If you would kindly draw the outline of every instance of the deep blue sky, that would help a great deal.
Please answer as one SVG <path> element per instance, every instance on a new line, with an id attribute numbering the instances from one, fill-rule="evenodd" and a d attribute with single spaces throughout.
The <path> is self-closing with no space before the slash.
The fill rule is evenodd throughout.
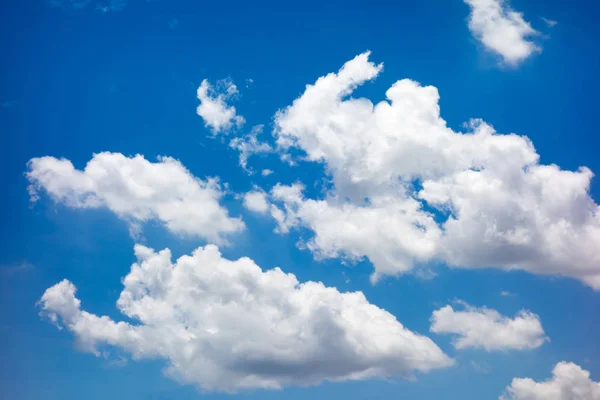
<path id="1" fill-rule="evenodd" d="M 237 155 L 218 140 L 210 139 L 201 119 L 195 113 L 196 89 L 202 79 L 216 80 L 229 77 L 240 86 L 241 98 L 235 105 L 250 125 L 266 123 L 268 133 L 274 111 L 291 103 L 307 85 L 368 48 L 374 61 L 386 63 L 383 75 L 357 92 L 377 102 L 394 81 L 406 77 L 440 89 L 442 115 L 455 130 L 471 117 L 481 117 L 503 133 L 513 132 L 531 137 L 544 164 L 556 163 L 566 170 L 585 165 L 595 172 L 600 171 L 600 142 L 597 125 L 600 60 L 599 5 L 589 1 L 512 0 L 512 5 L 546 35 L 539 40 L 545 50 L 514 69 L 502 68 L 476 44 L 466 26 L 468 7 L 460 0 L 310 2 L 131 0 L 125 10 L 105 14 L 95 11 L 93 4 L 81 10 L 49 7 L 44 0 L 3 0 L 0 15 L 0 133 L 1 137 L 0 256 L 0 397 L 7 399 L 191 399 L 199 396 L 193 387 L 180 385 L 161 375 L 162 361 L 129 362 L 124 368 L 75 350 L 72 336 L 40 319 L 35 304 L 46 288 L 66 277 L 76 284 L 85 309 L 121 319 L 114 305 L 133 258 L 133 244 L 124 222 L 107 211 L 77 211 L 53 204 L 45 198 L 31 209 L 24 174 L 28 159 L 46 155 L 69 158 L 80 169 L 98 151 L 144 154 L 149 160 L 163 154 L 177 158 L 196 176 L 220 176 L 236 192 L 248 191 L 254 184 L 292 183 L 299 178 L 308 183 L 321 176 L 317 165 L 293 169 L 270 157 L 251 159 L 252 167 L 278 169 L 277 177 L 247 176 L 237 164 Z M 315 262 L 309 253 L 296 248 L 297 235 L 273 235 L 273 222 L 248 215 L 234 198 L 225 201 L 233 215 L 242 215 L 249 227 L 223 254 L 228 257 L 249 256 L 265 269 L 279 266 L 303 280 L 320 280 L 341 290 L 363 290 L 370 301 L 394 314 L 409 329 L 428 335 L 431 311 L 457 297 L 476 305 L 485 305 L 511 316 L 524 307 L 538 314 L 552 343 L 532 351 L 489 354 L 481 351 L 455 352 L 447 336 L 433 337 L 443 350 L 458 360 L 458 366 L 421 376 L 416 382 L 369 381 L 245 393 L 239 396 L 246 399 L 307 398 L 387 399 L 496 398 L 515 376 L 547 379 L 554 364 L 560 360 L 574 361 L 600 379 L 600 294 L 573 280 L 535 276 L 520 272 L 478 271 L 438 269 L 439 277 L 425 282 L 414 278 L 388 279 L 373 287 L 367 279 L 372 270 L 366 261 L 350 269 L 337 261 Z M 190 251 L 202 242 L 177 239 L 158 226 L 147 231 L 147 244 L 158 249 L 170 246 L 176 256 Z M 590 192 L 597 203 L 600 199 L 600 186 L 596 178 Z M 470 365 L 471 360 L 487 367 L 489 373 L 477 373 Z M 541 20 L 542 16 L 559 21 L 551 30 Z M 513 292 L 515 296 L 500 296 L 502 290 Z M 247 88 L 243 83 L 250 77 L 254 83 Z M 28 262 L 30 268 L 14 268 Z"/>

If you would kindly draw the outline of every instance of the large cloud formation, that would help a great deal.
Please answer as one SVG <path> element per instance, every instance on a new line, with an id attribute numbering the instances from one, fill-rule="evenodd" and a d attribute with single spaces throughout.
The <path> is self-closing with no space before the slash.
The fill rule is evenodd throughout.
<path id="1" fill-rule="evenodd" d="M 244 229 L 244 223 L 238 218 L 232 218 L 218 202 L 223 193 L 217 180 L 209 179 L 205 181 L 195 177 L 177 160 L 167 157 L 160 157 L 157 163 L 152 163 L 140 155 L 127 157 L 119 153 L 104 152 L 94 155 L 83 170 L 77 170 L 69 160 L 50 157 L 32 158 L 28 164 L 27 178 L 30 182 L 30 193 L 34 201 L 38 198 L 40 189 L 47 192 L 53 200 L 74 208 L 107 208 L 129 223 L 132 233 L 139 233 L 142 223 L 152 219 L 162 222 L 166 228 L 175 233 L 200 237 L 217 242 L 227 241 L 225 236 Z"/>
<path id="2" fill-rule="evenodd" d="M 600 209 L 588 193 L 593 173 L 583 166 L 577 171 L 563 171 L 556 165 L 542 165 L 531 141 L 526 137 L 513 134 L 499 134 L 488 124 L 480 120 L 470 120 L 468 132 L 454 132 L 440 116 L 439 95 L 436 88 L 405 79 L 396 82 L 386 92 L 386 100 L 373 105 L 369 99 L 348 97 L 358 86 L 376 77 L 384 67 L 370 62 L 367 51 L 346 63 L 339 71 L 320 78 L 288 107 L 278 112 L 275 118 L 275 134 L 279 151 L 287 158 L 291 149 L 302 150 L 305 160 L 324 164 L 333 184 L 322 199 L 308 199 L 304 197 L 301 184 L 277 186 L 271 190 L 272 214 L 278 222 L 280 233 L 295 227 L 308 227 L 314 234 L 305 245 L 318 257 L 344 257 L 355 260 L 368 257 L 375 266 L 374 280 L 383 274 L 394 275 L 408 272 L 427 261 L 440 260 L 452 266 L 467 268 L 493 267 L 507 269 L 521 269 L 540 274 L 561 274 L 579 279 L 596 289 L 600 289 Z"/>
<path id="3" fill-rule="evenodd" d="M 527 39 L 540 34 L 525 21 L 522 14 L 511 9 L 508 5 L 506 0 L 464 0 L 470 6 L 471 11 L 468 21 L 468 26 L 473 35 L 489 50 L 501 56 L 508 65 L 516 65 L 542 49 L 532 41 Z"/>
<path id="4" fill-rule="evenodd" d="M 367 379 L 373 377 L 406 377 L 412 374 L 450 366 L 454 363 L 430 339 L 409 331 L 389 313 L 369 303 L 361 292 L 344 293 L 318 282 L 299 283 L 294 274 L 287 274 L 276 268 L 265 272 L 248 257 L 232 261 L 223 258 L 215 245 L 197 248 L 191 256 L 182 256 L 173 265 L 169 249 L 158 252 L 137 244 L 134 251 L 138 261 L 132 265 L 130 273 L 123 279 L 124 288 L 117 302 L 120 311 L 137 323 L 117 322 L 106 316 L 100 317 L 82 310 L 73 284 L 65 280 L 46 290 L 40 301 L 42 313 L 74 334 L 80 348 L 99 355 L 102 346 L 114 346 L 138 359 L 159 357 L 167 360 L 167 374 L 181 382 L 193 384 L 205 390 L 235 391 L 251 388 L 279 388 L 285 385 L 309 385 L 325 380 L 336 381 Z"/>
<path id="5" fill-rule="evenodd" d="M 539 318 L 536 314 L 526 311 L 521 311 L 512 319 L 502 315 L 495 310 L 483 307 L 479 308 L 473 307 L 463 302 L 459 302 L 466 309 L 458 311 L 449 305 L 443 307 L 433 312 L 431 319 L 431 332 L 442 334 L 450 334 L 457 335 L 453 341 L 455 349 L 480 348 L 488 351 L 509 350 L 523 350 L 534 349 L 541 346 L 545 342 L 549 340 L 546 336 Z"/>
<path id="6" fill-rule="evenodd" d="M 590 377 L 590 373 L 574 363 L 563 362 L 556 363 L 556 365 L 553 370 L 553 374 L 552 378 L 543 382 L 536 382 L 529 378 L 515 378 L 505 392 L 500 398 L 500 400 L 600 400 L 600 383 L 592 381 Z"/>

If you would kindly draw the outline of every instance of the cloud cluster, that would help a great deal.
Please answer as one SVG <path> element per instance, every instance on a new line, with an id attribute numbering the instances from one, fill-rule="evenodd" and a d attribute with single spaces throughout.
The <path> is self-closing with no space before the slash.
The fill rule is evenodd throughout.
<path id="1" fill-rule="evenodd" d="M 74 208 L 107 208 L 129 223 L 132 233 L 139 233 L 142 223 L 151 220 L 158 220 L 173 233 L 201 237 L 218 243 L 226 240 L 225 236 L 244 229 L 244 223 L 238 218 L 229 217 L 227 210 L 218 203 L 223 193 L 218 181 L 214 179 L 202 180 L 193 176 L 179 161 L 168 157 L 160 157 L 157 163 L 152 163 L 140 155 L 127 157 L 119 153 L 104 152 L 94 155 L 83 170 L 77 170 L 69 160 L 50 157 L 33 158 L 29 161 L 26 176 L 30 183 L 29 189 L 33 201 L 37 200 L 40 191 L 44 191 L 56 202 Z"/>
<path id="2" fill-rule="evenodd" d="M 203 118 L 206 127 L 210 129 L 213 134 L 226 133 L 234 127 L 239 127 L 245 123 L 245 119 L 241 116 L 236 114 L 236 110 L 234 106 L 228 105 L 226 101 L 238 94 L 238 90 L 235 84 L 230 80 L 223 80 L 218 82 L 215 89 L 211 84 L 205 78 L 197 90 L 197 98 L 201 101 L 197 108 L 197 114 Z"/>
<path id="3" fill-rule="evenodd" d="M 134 249 L 137 261 L 123 280 L 124 288 L 117 302 L 119 310 L 137 323 L 117 322 L 106 316 L 98 316 L 82 310 L 73 284 L 65 280 L 46 290 L 39 303 L 43 314 L 73 333 L 80 349 L 100 355 L 102 346 L 113 346 L 130 354 L 134 359 L 163 358 L 167 361 L 166 374 L 182 382 L 196 385 L 204 390 L 235 391 L 251 388 L 279 388 L 285 385 L 310 385 L 326 380 L 333 381 L 356 380 L 378 377 L 407 377 L 415 373 L 451 366 L 453 362 L 430 339 L 408 330 L 389 313 L 369 303 L 361 292 L 344 293 L 318 282 L 299 283 L 294 274 L 286 274 L 278 268 L 264 271 L 247 257 L 232 262 L 222 257 L 217 247 L 210 245 L 196 249 L 191 256 L 182 256 L 173 265 L 169 249 L 158 252 L 137 244 Z"/>
<path id="4" fill-rule="evenodd" d="M 540 52 L 541 48 L 528 38 L 530 38 L 539 34 L 530 24 L 523 19 L 523 15 L 509 7 L 506 0 L 464 0 L 472 8 L 468 21 L 468 26 L 474 37 L 478 40 L 489 50 L 501 56 L 508 65 L 516 65 L 535 53 Z"/>
<path id="5" fill-rule="evenodd" d="M 323 198 L 309 199 L 304 197 L 301 184 L 275 186 L 271 191 L 272 214 L 279 224 L 278 231 L 285 232 L 294 227 L 306 227 L 314 233 L 305 244 L 318 257 L 344 257 L 356 260 L 367 256 L 375 266 L 374 277 L 406 273 L 427 262 L 441 261 L 455 267 L 521 269 L 540 274 L 560 274 L 576 278 L 600 290 L 600 208 L 588 194 L 593 173 L 583 166 L 577 171 L 566 171 L 555 165 L 542 165 L 531 141 L 526 137 L 513 134 L 500 134 L 482 120 L 471 120 L 465 133 L 452 131 L 440 116 L 439 95 L 436 88 L 405 79 L 396 82 L 386 91 L 386 100 L 373 104 L 369 99 L 349 97 L 356 87 L 376 77 L 384 67 L 370 62 L 368 51 L 349 61 L 337 72 L 321 77 L 288 107 L 278 112 L 275 118 L 275 133 L 278 149 L 285 158 L 289 158 L 292 150 L 301 150 L 306 161 L 323 163 L 332 182 Z"/>
<path id="6" fill-rule="evenodd" d="M 486 308 L 475 308 L 463 302 L 459 302 L 464 306 L 465 310 L 457 311 L 450 305 L 445 306 L 433 312 L 431 319 L 431 332 L 439 334 L 450 334 L 457 335 L 453 341 L 455 349 L 480 348 L 488 351 L 509 350 L 520 350 L 535 349 L 549 340 L 546 336 L 538 316 L 528 311 L 521 311 L 512 319 L 502 315 L 495 310 Z"/>
<path id="7" fill-rule="evenodd" d="M 590 377 L 590 373 L 574 363 L 563 362 L 556 363 L 551 378 L 543 382 L 536 382 L 529 378 L 515 378 L 505 392 L 500 398 L 500 400 L 600 400 L 600 383 L 592 381 Z"/>

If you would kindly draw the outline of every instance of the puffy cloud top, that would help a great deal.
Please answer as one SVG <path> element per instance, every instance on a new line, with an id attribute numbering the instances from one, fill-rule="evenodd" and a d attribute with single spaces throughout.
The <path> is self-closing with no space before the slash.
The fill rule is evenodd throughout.
<path id="1" fill-rule="evenodd" d="M 101 346 L 114 346 L 131 354 L 134 359 L 161 357 L 168 361 L 167 373 L 174 378 L 207 390 L 234 391 L 250 388 L 279 388 L 284 385 L 301 385 L 314 384 L 324 380 L 337 381 L 365 379 L 373 377 L 406 377 L 412 374 L 450 366 L 454 363 L 430 339 L 408 330 L 391 314 L 369 303 L 361 292 L 344 293 L 318 282 L 299 283 L 294 274 L 286 274 L 278 268 L 264 271 L 247 257 L 232 262 L 222 257 L 217 247 L 210 245 L 196 249 L 191 256 L 182 256 L 173 265 L 169 249 L 158 252 L 137 244 L 134 250 L 138 261 L 132 265 L 130 273 L 123 279 L 124 288 L 117 302 L 119 310 L 137 323 L 117 322 L 106 316 L 100 317 L 82 310 L 73 284 L 65 280 L 46 290 L 40 301 L 42 312 L 74 334 L 81 348 L 99 355 Z"/>
<path id="2" fill-rule="evenodd" d="M 500 397 L 500 400 L 600 400 L 600 383 L 592 381 L 590 377 L 590 373 L 576 364 L 562 361 L 556 364 L 553 370 L 553 376 L 548 380 L 541 382 L 536 382 L 529 378 L 515 378 L 507 389 L 504 395 Z"/>
<path id="3" fill-rule="evenodd" d="M 473 35 L 489 50 L 501 56 L 505 62 L 511 65 L 516 65 L 542 49 L 532 41 L 527 39 L 540 34 L 529 25 L 524 19 L 522 13 L 517 12 L 509 7 L 506 0 L 464 0 L 471 7 L 471 11 L 468 22 L 468 26 Z"/>
<path id="4" fill-rule="evenodd" d="M 347 62 L 339 71 L 320 78 L 288 107 L 278 112 L 275 118 L 275 133 L 279 151 L 288 159 L 293 148 L 303 151 L 307 160 L 324 164 L 333 183 L 323 199 L 308 199 L 303 196 L 301 185 L 275 187 L 271 193 L 275 206 L 271 213 L 278 222 L 280 233 L 298 226 L 306 226 L 315 233 L 305 245 L 318 257 L 369 258 L 375 266 L 374 280 L 383 275 L 395 275 L 412 271 L 418 265 L 432 261 L 442 261 L 453 266 L 468 268 L 493 267 L 507 269 L 518 268 L 541 274 L 559 274 L 574 277 L 600 290 L 600 208 L 588 194 L 593 173 L 583 166 L 577 171 L 565 171 L 554 165 L 542 165 L 531 141 L 526 137 L 513 134 L 499 134 L 488 124 L 480 120 L 470 120 L 467 132 L 454 132 L 440 116 L 438 89 L 406 79 L 397 81 L 386 92 L 387 100 L 374 104 L 369 99 L 348 97 L 357 86 L 376 77 L 384 67 L 369 61 L 368 51 Z"/>

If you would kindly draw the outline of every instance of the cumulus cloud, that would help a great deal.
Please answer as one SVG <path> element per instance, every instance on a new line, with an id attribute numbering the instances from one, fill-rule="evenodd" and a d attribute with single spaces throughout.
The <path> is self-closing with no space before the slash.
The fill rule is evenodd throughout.
<path id="1" fill-rule="evenodd" d="M 528 311 L 521 311 L 512 319 L 502 315 L 495 310 L 483 307 L 479 308 L 473 307 L 463 302 L 458 302 L 465 307 L 463 311 L 456 311 L 450 304 L 432 312 L 430 331 L 439 334 L 449 334 L 456 335 L 452 343 L 456 349 L 479 348 L 489 351 L 508 350 L 523 350 L 534 349 L 541 346 L 545 342 L 549 340 L 546 336 L 538 316 Z"/>
<path id="2" fill-rule="evenodd" d="M 542 165 L 531 141 L 526 137 L 513 134 L 500 134 L 482 120 L 470 120 L 465 132 L 454 132 L 440 116 L 438 89 L 406 79 L 397 81 L 386 92 L 386 100 L 373 104 L 369 99 L 349 97 L 356 87 L 376 77 L 384 66 L 369 61 L 368 51 L 349 61 L 337 72 L 321 77 L 288 107 L 276 113 L 274 134 L 281 157 L 289 159 L 300 150 L 305 161 L 323 163 L 331 183 L 320 198 L 305 198 L 302 184 L 276 186 L 271 190 L 272 214 L 278 223 L 278 232 L 304 227 L 314 232 L 304 245 L 319 258 L 342 257 L 353 260 L 368 257 L 375 267 L 373 278 L 410 272 L 431 261 L 441 261 L 454 267 L 520 269 L 539 274 L 559 274 L 576 278 L 600 290 L 600 208 L 588 194 L 593 173 L 583 166 L 577 171 L 566 171 L 555 165 Z"/>
<path id="3" fill-rule="evenodd" d="M 270 206 L 269 202 L 267 200 L 267 194 L 260 190 L 254 190 L 245 194 L 243 199 L 243 203 L 246 208 L 251 211 L 259 213 L 265 213 L 269 210 Z"/>
<path id="4" fill-rule="evenodd" d="M 523 14 L 515 11 L 509 6 L 506 0 L 464 0 L 472 8 L 468 21 L 468 26 L 474 37 L 478 40 L 489 50 L 501 56 L 505 62 L 511 65 L 516 65 L 535 53 L 542 50 L 530 38 L 539 34 L 530 24 L 524 20 Z"/>
<path id="5" fill-rule="evenodd" d="M 231 99 L 238 94 L 238 90 L 235 84 L 230 80 L 222 80 L 218 82 L 215 89 L 205 78 L 197 90 L 197 96 L 201 103 L 197 108 L 197 114 L 203 118 L 206 127 L 210 129 L 213 134 L 226 133 L 233 128 L 241 126 L 245 123 L 245 119 L 241 116 L 237 115 L 235 107 L 227 104 L 227 100 Z"/>
<path id="6" fill-rule="evenodd" d="M 562 361 L 556 364 L 553 370 L 552 378 L 542 382 L 536 382 L 529 378 L 515 378 L 505 392 L 500 398 L 500 400 L 600 400 L 600 383 L 592 381 L 590 377 L 590 373 L 576 364 Z"/>
<path id="7" fill-rule="evenodd" d="M 273 174 L 273 171 L 269 169 L 264 169 L 261 171 L 261 175 L 265 177 L 270 175 Z"/>
<path id="8" fill-rule="evenodd" d="M 232 392 L 253 388 L 279 388 L 286 385 L 303 385 L 316 384 L 324 380 L 337 381 L 366 379 L 376 377 L 410 377 L 413 373 L 451 366 L 453 362 L 428 338 L 408 330 L 391 314 L 369 303 L 361 292 L 344 293 L 318 282 L 299 283 L 294 274 L 287 274 L 278 268 L 264 271 L 247 257 L 232 261 L 223 258 L 215 245 L 196 248 L 191 256 L 182 256 L 173 265 L 169 249 L 158 252 L 137 244 L 135 250 L 137 261 L 123 280 L 124 288 L 117 302 L 120 312 L 137 322 L 117 322 L 106 316 L 98 316 L 83 310 L 80 301 L 75 297 L 76 287 L 66 279 L 46 290 L 39 303 L 42 314 L 58 325 L 73 333 L 79 348 L 101 357 L 103 347 L 114 347 L 131 355 L 133 359 L 165 358 L 167 374 L 181 382 L 195 385 L 203 390 Z"/>
<path id="9" fill-rule="evenodd" d="M 245 229 L 241 219 L 230 217 L 226 209 L 218 203 L 223 194 L 221 187 L 216 179 L 202 180 L 193 176 L 179 161 L 168 157 L 160 157 L 157 163 L 152 163 L 140 155 L 127 157 L 119 153 L 104 152 L 94 155 L 83 170 L 77 170 L 69 160 L 50 157 L 33 158 L 28 163 L 27 179 L 31 182 L 29 188 L 32 200 L 36 201 L 41 191 L 45 192 L 56 202 L 74 208 L 107 208 L 129 223 L 132 232 L 137 232 L 141 224 L 150 220 L 158 220 L 168 229 L 174 233 L 201 237 L 213 241 L 222 242 L 226 235 Z"/>
<path id="10" fill-rule="evenodd" d="M 253 127 L 249 134 L 233 138 L 228 145 L 239 152 L 239 163 L 242 168 L 251 174 L 252 171 L 248 169 L 247 162 L 249 157 L 254 154 L 263 154 L 272 152 L 273 148 L 268 143 L 259 141 L 257 137 L 263 130 L 263 125 L 258 125 Z"/>

